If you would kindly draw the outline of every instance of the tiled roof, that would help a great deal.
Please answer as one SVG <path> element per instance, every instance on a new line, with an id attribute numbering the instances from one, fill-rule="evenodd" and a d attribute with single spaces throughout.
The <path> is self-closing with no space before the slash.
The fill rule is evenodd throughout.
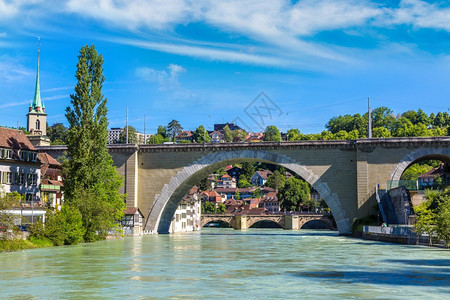
<path id="1" fill-rule="evenodd" d="M 29 150 L 36 151 L 36 150 L 32 144 L 22 131 L 20 130 L 5 128 L 0 127 L 0 147 L 10 148 L 12 149 Z"/>
<path id="2" fill-rule="evenodd" d="M 139 214 L 143 216 L 143 215 L 139 209 L 140 208 L 134 207 L 128 207 L 124 210 L 124 214 L 127 215 L 133 215 L 137 213 L 135 212 L 139 212 Z"/>
<path id="3" fill-rule="evenodd" d="M 42 163 L 54 166 L 61 166 L 61 163 L 59 162 L 47 153 L 38 153 L 38 157 L 41 162 Z"/>
<path id="4" fill-rule="evenodd" d="M 269 170 L 265 170 L 261 171 L 256 171 L 261 178 L 266 179 L 271 175 L 272 175 L 272 172 Z"/>
<path id="5" fill-rule="evenodd" d="M 444 173 L 444 167 L 443 169 L 444 164 L 441 164 L 441 166 L 437 168 L 434 168 L 429 171 L 428 172 L 421 175 L 417 178 L 434 178 L 436 176 L 442 176 Z"/>

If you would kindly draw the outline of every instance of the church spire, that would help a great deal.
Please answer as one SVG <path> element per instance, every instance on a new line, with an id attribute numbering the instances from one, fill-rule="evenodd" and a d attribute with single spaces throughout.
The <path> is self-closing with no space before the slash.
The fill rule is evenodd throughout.
<path id="1" fill-rule="evenodd" d="M 42 106 L 40 92 L 39 74 L 39 70 L 40 50 L 40 37 L 38 37 L 38 47 L 37 66 L 37 71 L 36 82 L 34 98 L 32 103 L 31 108 L 30 106 L 31 111 L 40 112 L 42 112 Z"/>

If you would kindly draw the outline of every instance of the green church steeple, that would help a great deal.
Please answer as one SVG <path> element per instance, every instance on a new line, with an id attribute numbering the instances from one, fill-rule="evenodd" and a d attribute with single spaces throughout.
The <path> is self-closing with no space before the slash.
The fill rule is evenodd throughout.
<path id="1" fill-rule="evenodd" d="M 40 50 L 40 38 L 38 38 L 38 47 L 37 68 L 36 83 L 34 97 L 32 102 L 30 105 L 29 110 L 30 112 L 41 113 L 45 113 L 45 109 L 42 104 L 40 93 L 39 71 Z"/>

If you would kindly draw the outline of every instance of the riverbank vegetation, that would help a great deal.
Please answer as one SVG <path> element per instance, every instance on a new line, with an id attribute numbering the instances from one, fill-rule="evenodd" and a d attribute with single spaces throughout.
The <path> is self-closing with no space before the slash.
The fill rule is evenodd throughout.
<path id="1" fill-rule="evenodd" d="M 108 125 L 107 112 L 107 100 L 101 92 L 104 80 L 103 71 L 103 55 L 98 55 L 94 46 L 86 46 L 81 48 L 77 65 L 75 93 L 71 95 L 71 105 L 66 110 L 66 115 L 69 125 L 66 136 L 57 139 L 66 141 L 67 146 L 67 155 L 63 162 L 64 190 L 65 203 L 61 210 L 47 210 L 45 226 L 40 222 L 34 222 L 29 229 L 29 240 L 24 241 L 21 234 L 17 233 L 19 227 L 14 224 L 14 215 L 2 212 L 0 221 L 5 230 L 2 235 L 5 241 L 1 244 L 1 249 L 10 250 L 16 250 L 54 245 L 70 245 L 82 242 L 90 242 L 105 239 L 109 231 L 114 228 L 123 215 L 125 195 L 118 193 L 124 179 L 119 175 L 107 150 Z M 13 206 L 17 196 L 12 194 L 4 197 L 3 205 L 0 210 L 4 211 Z"/>
<path id="2" fill-rule="evenodd" d="M 415 208 L 416 216 L 416 222 L 415 227 L 418 234 L 427 234 L 430 238 L 430 244 L 440 241 L 444 241 L 446 247 L 450 247 L 450 186 L 441 191 L 430 190 L 426 192 L 426 198 L 428 199 Z"/>

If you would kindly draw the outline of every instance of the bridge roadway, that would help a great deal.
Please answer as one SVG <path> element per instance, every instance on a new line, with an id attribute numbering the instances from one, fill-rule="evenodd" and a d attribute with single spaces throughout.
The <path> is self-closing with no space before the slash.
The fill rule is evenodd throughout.
<path id="1" fill-rule="evenodd" d="M 325 214 L 304 213 L 297 215 L 274 214 L 260 215 L 245 215 L 223 214 L 201 214 L 201 225 L 202 227 L 209 223 L 221 221 L 229 224 L 234 230 L 244 230 L 249 228 L 256 223 L 262 221 L 270 221 L 280 225 L 283 229 L 290 230 L 295 230 L 300 229 L 307 223 L 314 220 L 321 221 L 330 229 L 336 229 L 334 225 L 333 226 L 332 216 Z"/>
<path id="2" fill-rule="evenodd" d="M 271 163 L 282 166 L 301 177 L 314 187 L 330 208 L 340 234 L 349 234 L 353 219 L 373 213 L 376 206 L 375 188 L 378 184 L 382 190 L 386 188 L 388 180 L 398 180 L 408 166 L 423 159 L 437 159 L 450 162 L 450 137 L 422 137 L 420 138 L 381 138 L 377 139 L 300 141 L 296 142 L 231 143 L 209 144 L 133 145 L 109 145 L 108 148 L 119 173 L 124 176 L 124 186 L 120 191 L 127 194 L 126 203 L 128 207 L 139 207 L 145 218 L 145 230 L 155 233 L 168 233 L 171 221 L 178 204 L 191 187 L 212 172 L 227 165 L 246 161 Z M 46 152 L 56 158 L 64 153 L 66 146 L 37 147 L 39 151 Z"/>

